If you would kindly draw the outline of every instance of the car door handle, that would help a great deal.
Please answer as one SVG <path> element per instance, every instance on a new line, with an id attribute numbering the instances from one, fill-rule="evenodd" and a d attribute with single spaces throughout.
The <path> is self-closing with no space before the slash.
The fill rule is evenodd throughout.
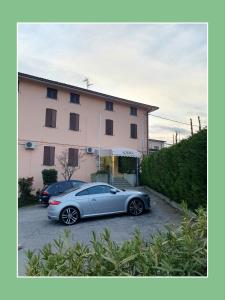
<path id="1" fill-rule="evenodd" d="M 92 198 L 92 201 L 96 201 L 96 199 L 94 198 Z"/>

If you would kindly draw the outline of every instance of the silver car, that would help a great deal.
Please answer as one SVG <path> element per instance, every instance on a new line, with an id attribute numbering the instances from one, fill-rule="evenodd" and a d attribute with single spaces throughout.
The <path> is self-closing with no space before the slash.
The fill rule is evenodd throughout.
<path id="1" fill-rule="evenodd" d="M 58 220 L 67 225 L 74 225 L 79 219 L 88 217 L 112 214 L 125 212 L 135 216 L 142 214 L 146 210 L 150 209 L 150 199 L 148 195 L 139 191 L 121 190 L 105 183 L 88 183 L 90 184 L 85 184 L 78 188 L 72 191 L 56 197 L 52 197 L 49 201 L 48 212 L 48 218 L 54 220 Z"/>

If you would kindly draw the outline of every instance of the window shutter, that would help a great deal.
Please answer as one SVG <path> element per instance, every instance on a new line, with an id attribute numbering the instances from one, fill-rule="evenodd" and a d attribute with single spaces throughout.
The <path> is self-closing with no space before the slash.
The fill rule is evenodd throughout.
<path id="1" fill-rule="evenodd" d="M 46 109 L 46 113 L 45 124 L 46 127 L 50 127 L 51 123 L 51 109 Z"/>
<path id="2" fill-rule="evenodd" d="M 79 130 L 79 114 L 74 113 L 70 113 L 70 130 L 80 131 Z"/>
<path id="3" fill-rule="evenodd" d="M 113 120 L 107 119 L 106 120 L 106 133 L 105 131 L 106 135 L 113 135 Z"/>
<path id="4" fill-rule="evenodd" d="M 51 119 L 52 123 L 51 125 L 53 125 L 50 127 L 56 128 L 56 117 L 57 111 L 56 110 L 52 110 L 52 121 Z"/>
<path id="5" fill-rule="evenodd" d="M 46 113 L 45 126 L 48 127 L 56 128 L 56 117 L 57 111 L 52 109 L 47 108 L 46 111 Z"/>
<path id="6" fill-rule="evenodd" d="M 55 147 L 45 146 L 44 147 L 44 152 L 43 161 L 43 165 L 47 165 L 49 166 L 54 165 L 55 151 Z"/>
<path id="7" fill-rule="evenodd" d="M 137 124 L 132 124 L 130 125 L 131 133 L 131 138 L 137 138 Z"/>
<path id="8" fill-rule="evenodd" d="M 55 155 L 55 147 L 49 147 L 50 149 L 50 165 L 54 165 Z"/>
<path id="9" fill-rule="evenodd" d="M 75 114 L 75 130 L 78 131 L 79 131 L 79 114 Z"/>
<path id="10" fill-rule="evenodd" d="M 68 160 L 68 165 L 70 166 L 77 167 L 78 165 L 78 149 L 70 148 L 69 147 Z"/>

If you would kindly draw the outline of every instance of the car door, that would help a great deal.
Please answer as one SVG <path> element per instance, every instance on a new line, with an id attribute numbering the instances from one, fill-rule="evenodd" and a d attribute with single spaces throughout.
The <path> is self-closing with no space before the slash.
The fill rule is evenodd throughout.
<path id="1" fill-rule="evenodd" d="M 92 198 L 92 195 L 89 195 L 89 188 L 83 190 L 82 191 L 77 193 L 75 196 L 75 200 L 78 204 L 78 206 L 83 217 L 84 216 L 90 216 L 94 214 L 91 198 Z"/>
<path id="2" fill-rule="evenodd" d="M 106 185 L 100 185 L 93 187 L 89 188 L 89 192 L 90 200 L 94 214 L 102 214 L 116 212 L 120 212 L 124 210 L 124 203 L 123 198 L 116 193 L 116 194 L 111 193 L 110 191 L 113 187 Z"/>

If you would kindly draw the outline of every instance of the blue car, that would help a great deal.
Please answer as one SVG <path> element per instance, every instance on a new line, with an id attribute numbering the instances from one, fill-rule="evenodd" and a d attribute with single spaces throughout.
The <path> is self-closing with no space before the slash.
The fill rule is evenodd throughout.
<path id="1" fill-rule="evenodd" d="M 45 186 L 40 193 L 38 198 L 40 203 L 45 205 L 48 206 L 50 197 L 53 196 L 57 196 L 69 190 L 71 190 L 79 187 L 86 182 L 78 180 L 77 180 L 70 180 L 66 181 L 61 181 L 48 185 Z"/>

